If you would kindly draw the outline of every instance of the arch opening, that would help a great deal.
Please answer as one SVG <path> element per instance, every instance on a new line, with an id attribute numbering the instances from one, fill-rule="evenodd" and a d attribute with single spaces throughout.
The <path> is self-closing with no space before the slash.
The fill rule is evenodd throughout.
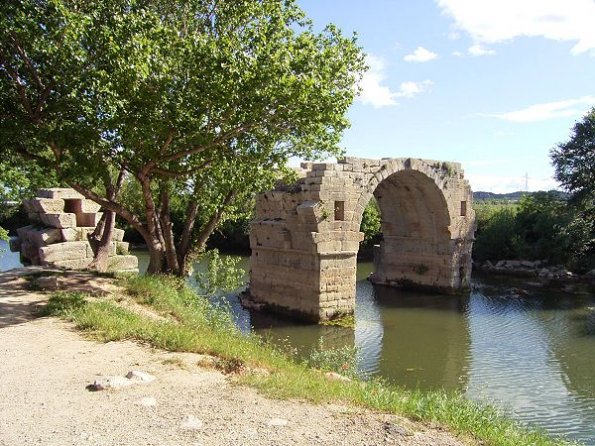
<path id="1" fill-rule="evenodd" d="M 443 193 L 433 179 L 422 172 L 413 170 L 400 170 L 381 181 L 367 197 L 369 203 L 372 196 L 376 199 L 381 217 L 382 240 L 374 248 L 374 272 L 370 279 L 375 283 L 410 288 L 424 288 L 440 291 L 446 290 L 442 275 L 445 267 L 451 261 L 451 241 L 449 208 Z"/>

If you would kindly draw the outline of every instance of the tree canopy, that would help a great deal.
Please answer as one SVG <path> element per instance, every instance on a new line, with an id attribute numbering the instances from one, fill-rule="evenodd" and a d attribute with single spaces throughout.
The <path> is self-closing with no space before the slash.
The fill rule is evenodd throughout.
<path id="1" fill-rule="evenodd" d="M 128 221 L 144 237 L 151 254 L 150 272 L 179 272 L 192 246 L 201 246 L 223 215 L 235 206 L 241 206 L 252 193 L 270 187 L 290 156 L 310 158 L 338 154 L 341 134 L 348 125 L 346 113 L 357 91 L 356 85 L 364 69 L 364 59 L 354 37 L 345 37 L 331 24 L 319 33 L 292 0 L 110 0 L 94 2 L 75 0 L 26 0 L 0 4 L 0 136 L 4 142 L 0 152 L 34 162 L 37 167 L 57 173 L 59 179 Z M 141 207 L 117 199 L 119 187 L 126 178 L 137 183 Z M 186 208 L 182 236 L 174 240 L 170 214 L 173 200 Z M 200 212 L 202 225 L 194 226 Z"/>
<path id="2" fill-rule="evenodd" d="M 583 116 L 581 121 L 577 122 L 572 129 L 569 140 L 563 143 L 558 144 L 551 152 L 552 161 L 555 168 L 555 176 L 563 188 L 570 192 L 575 200 L 581 200 L 588 197 L 593 198 L 595 190 L 595 106 Z"/>

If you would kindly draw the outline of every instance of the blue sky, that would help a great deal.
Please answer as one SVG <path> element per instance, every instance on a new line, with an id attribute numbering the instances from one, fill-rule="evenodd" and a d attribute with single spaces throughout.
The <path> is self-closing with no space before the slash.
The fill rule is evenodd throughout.
<path id="1" fill-rule="evenodd" d="M 527 174 L 529 191 L 557 188 L 549 158 L 550 148 L 568 139 L 571 127 L 595 102 L 595 0 L 347 0 L 296 0 L 318 29 L 331 22 L 337 25 L 347 34 L 357 31 L 359 43 L 367 54 L 370 68 L 361 85 L 363 91 L 348 113 L 353 127 L 344 134 L 343 143 L 348 155 L 372 158 L 395 157 L 416 157 L 461 162 L 473 189 L 497 192 L 524 190 Z"/>

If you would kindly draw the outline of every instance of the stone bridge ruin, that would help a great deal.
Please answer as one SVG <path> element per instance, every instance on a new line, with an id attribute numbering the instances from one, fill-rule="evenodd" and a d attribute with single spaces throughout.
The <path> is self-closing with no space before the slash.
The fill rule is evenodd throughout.
<path id="1" fill-rule="evenodd" d="M 325 320 L 354 311 L 356 286 L 356 262 L 359 244 L 363 239 L 360 227 L 364 209 L 374 195 L 381 211 L 383 240 L 375 249 L 375 271 L 370 279 L 377 284 L 423 289 L 450 294 L 466 289 L 469 284 L 471 269 L 471 253 L 475 224 L 471 189 L 463 174 L 460 164 L 409 158 L 375 160 L 371 159 L 346 158 L 336 163 L 302 163 L 306 173 L 295 185 L 278 187 L 257 197 L 256 214 L 250 228 L 250 243 L 252 251 L 249 295 L 244 299 L 249 303 L 315 321 Z"/>

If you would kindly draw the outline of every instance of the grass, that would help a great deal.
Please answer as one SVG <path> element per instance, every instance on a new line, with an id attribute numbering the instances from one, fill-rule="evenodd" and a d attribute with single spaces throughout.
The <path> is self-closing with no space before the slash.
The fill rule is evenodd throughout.
<path id="1" fill-rule="evenodd" d="M 132 299 L 166 318 L 152 318 L 138 314 L 119 305 L 118 298 L 97 300 L 75 293 L 56 293 L 49 301 L 44 314 L 67 318 L 100 341 L 135 339 L 166 350 L 208 354 L 216 357 L 215 366 L 227 373 L 236 373 L 238 383 L 254 386 L 267 396 L 280 399 L 297 398 L 317 403 L 339 403 L 406 416 L 417 421 L 442 425 L 452 432 L 477 444 L 496 446 L 549 446 L 574 444 L 549 437 L 542 432 L 532 431 L 505 417 L 495 409 L 465 399 L 461 394 L 442 391 L 410 391 L 375 380 L 363 381 L 355 379 L 349 381 L 333 380 L 308 365 L 315 362 L 298 361 L 254 334 L 244 335 L 235 328 L 229 312 L 212 306 L 207 299 L 198 296 L 180 280 L 167 277 L 144 276 L 120 279 L 127 293 L 119 299 Z M 323 361 L 314 365 L 322 369 L 332 369 L 332 363 L 326 365 Z M 336 355 L 340 361 L 345 361 L 345 355 Z"/>

